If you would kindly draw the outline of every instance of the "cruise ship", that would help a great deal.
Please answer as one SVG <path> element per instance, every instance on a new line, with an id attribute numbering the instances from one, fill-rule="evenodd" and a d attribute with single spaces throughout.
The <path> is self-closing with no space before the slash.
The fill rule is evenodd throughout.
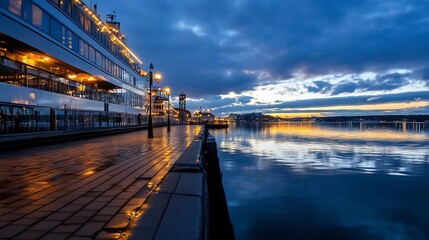
<path id="1" fill-rule="evenodd" d="M 146 105 L 147 91 L 147 80 L 141 67 L 142 62 L 138 57 L 127 45 L 114 14 L 110 14 L 104 22 L 98 14 L 96 6 L 88 6 L 80 0 L 0 0 L 0 134 L 8 134 L 30 132 L 68 130 L 78 130 L 105 127 L 125 126 L 143 124 L 147 117 Z"/>

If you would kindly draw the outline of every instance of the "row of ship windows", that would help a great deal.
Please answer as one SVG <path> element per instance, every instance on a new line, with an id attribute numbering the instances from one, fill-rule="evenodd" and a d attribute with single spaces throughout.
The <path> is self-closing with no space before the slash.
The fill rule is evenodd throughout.
<path id="1" fill-rule="evenodd" d="M 50 74 L 41 70 L 17 63 L 5 58 L 0 58 L 0 82 L 38 89 L 51 92 L 77 97 L 94 100 L 111 103 L 138 108 L 144 108 L 144 97 L 135 93 L 121 89 L 105 90 L 60 77 L 54 74 Z"/>
<path id="2" fill-rule="evenodd" d="M 86 111 L 70 109 L 54 109 L 45 107 L 6 105 L 0 104 L 0 134 L 8 134 L 32 132 L 52 131 L 59 130 L 77 130 L 90 129 L 104 127 L 113 127 L 122 126 L 139 125 L 143 123 L 143 121 L 147 122 L 147 120 L 138 115 L 111 112 L 91 111 Z"/>
<path id="3" fill-rule="evenodd" d="M 123 61 L 128 64 L 138 72 L 139 72 L 138 65 L 130 62 L 129 58 L 126 56 L 127 52 L 121 45 L 116 45 L 110 41 L 110 37 L 107 32 L 103 32 L 97 24 L 86 14 L 82 11 L 82 7 L 77 3 L 73 4 L 73 0 L 49 0 L 56 5 L 66 14 L 78 25 L 99 42 L 107 49 L 113 53 L 119 58 Z"/>
<path id="4" fill-rule="evenodd" d="M 0 6 L 19 16 L 51 36 L 56 40 L 105 70 L 113 75 L 126 82 L 136 85 L 136 79 L 129 73 L 120 67 L 95 49 L 51 16 L 28 0 L 8 0 L 4 1 L 0 1 Z"/>

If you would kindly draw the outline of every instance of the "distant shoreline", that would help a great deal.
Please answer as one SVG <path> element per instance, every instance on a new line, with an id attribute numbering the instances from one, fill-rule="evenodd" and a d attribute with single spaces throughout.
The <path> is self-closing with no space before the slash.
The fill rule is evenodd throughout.
<path id="1" fill-rule="evenodd" d="M 407 122 L 414 122 L 429 123 L 429 115 L 379 115 L 357 116 L 343 116 L 321 117 L 307 117 L 285 118 L 275 117 L 259 113 L 259 114 L 251 113 L 253 114 L 240 114 L 234 115 L 234 118 L 229 119 L 234 121 L 255 122 L 365 122 L 384 123 Z"/>

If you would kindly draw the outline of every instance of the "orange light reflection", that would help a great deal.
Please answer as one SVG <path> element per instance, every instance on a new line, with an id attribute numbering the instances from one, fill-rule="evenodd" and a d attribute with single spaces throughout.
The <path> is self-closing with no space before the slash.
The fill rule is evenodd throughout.
<path id="1" fill-rule="evenodd" d="M 425 134 L 417 133 L 409 133 L 401 131 L 396 132 L 392 130 L 382 130 L 380 129 L 376 130 L 372 129 L 369 131 L 365 131 L 365 124 L 361 125 L 360 130 L 355 129 L 348 131 L 341 129 L 336 130 L 331 128 L 322 127 L 321 124 L 308 122 L 306 123 L 287 123 L 271 124 L 267 130 L 269 134 L 275 135 L 279 134 L 288 136 L 331 139 L 350 140 L 361 140 L 384 141 L 422 141 L 427 140 L 427 136 Z"/>

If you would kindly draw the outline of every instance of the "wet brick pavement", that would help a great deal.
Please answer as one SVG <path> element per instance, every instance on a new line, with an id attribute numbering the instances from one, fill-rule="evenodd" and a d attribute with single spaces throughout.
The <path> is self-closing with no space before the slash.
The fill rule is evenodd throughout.
<path id="1" fill-rule="evenodd" d="M 149 195 L 156 190 L 159 183 L 202 128 L 198 126 L 173 126 L 171 132 L 167 133 L 165 128 L 154 128 L 155 139 L 147 139 L 147 131 L 141 131 L 45 146 L 0 154 L 0 239 L 110 239 L 124 237 L 127 230 L 144 212 L 142 207 Z"/>

